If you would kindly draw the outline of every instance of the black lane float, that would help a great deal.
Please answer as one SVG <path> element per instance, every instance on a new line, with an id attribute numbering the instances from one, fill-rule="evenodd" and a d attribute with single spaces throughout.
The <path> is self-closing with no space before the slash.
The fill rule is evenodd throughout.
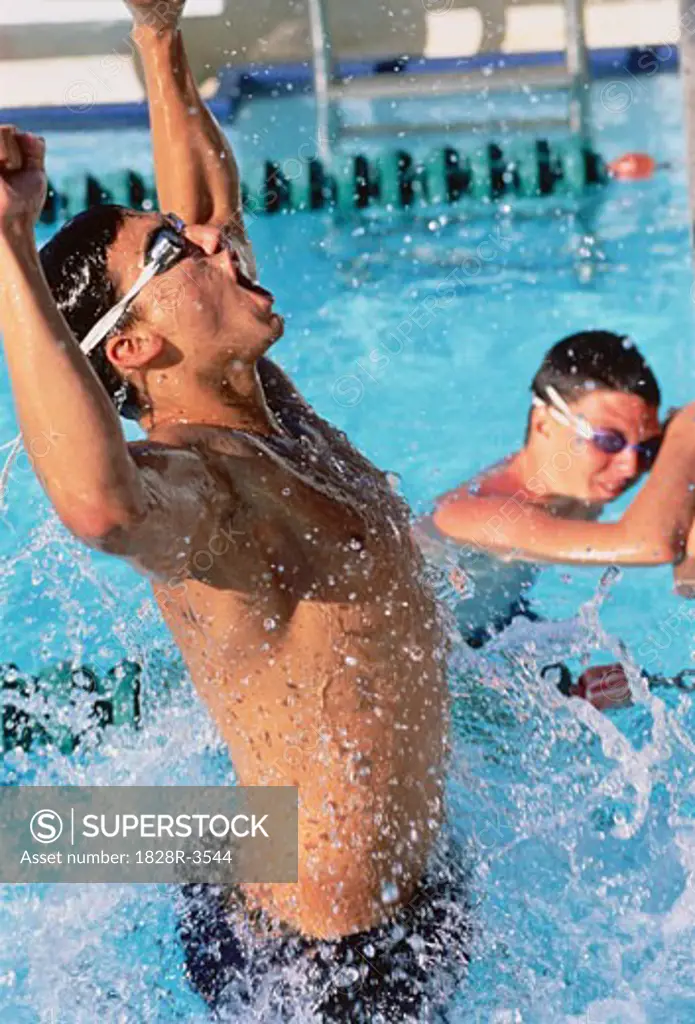
<path id="1" fill-rule="evenodd" d="M 531 198 L 558 195 L 578 196 L 589 187 L 605 184 L 610 178 L 602 157 L 575 138 L 550 142 L 546 139 L 518 139 L 502 146 L 493 141 L 468 151 L 448 146 L 437 148 L 421 159 L 401 148 L 376 155 L 354 154 L 336 156 L 327 167 L 317 159 L 267 160 L 252 167 L 242 185 L 242 198 L 247 212 L 269 214 L 331 209 L 346 211 L 378 207 L 401 209 L 414 206 L 451 204 L 467 198 L 487 203 L 510 197 Z M 48 196 L 40 219 L 49 225 L 96 205 L 114 203 L 140 210 L 156 208 L 156 194 L 153 178 L 128 169 L 97 175 L 86 171 L 49 184 Z"/>

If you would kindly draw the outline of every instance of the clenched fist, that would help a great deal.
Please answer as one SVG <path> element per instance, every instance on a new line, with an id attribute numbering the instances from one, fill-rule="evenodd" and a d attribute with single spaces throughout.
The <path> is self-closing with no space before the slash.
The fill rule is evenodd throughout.
<path id="1" fill-rule="evenodd" d="M 46 176 L 44 168 L 45 144 L 43 138 L 22 131 L 12 125 L 0 125 L 0 231 L 24 222 L 24 226 L 33 228 L 42 210 L 46 195 Z"/>
<path id="2" fill-rule="evenodd" d="M 176 27 L 180 19 L 186 0 L 126 0 L 126 4 L 132 14 L 136 26 L 144 26 L 159 31 Z"/>

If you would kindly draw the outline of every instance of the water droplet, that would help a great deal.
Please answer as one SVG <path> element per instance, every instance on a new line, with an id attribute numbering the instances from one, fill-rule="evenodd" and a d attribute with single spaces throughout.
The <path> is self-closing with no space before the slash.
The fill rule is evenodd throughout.
<path id="1" fill-rule="evenodd" d="M 276 628 L 277 624 L 277 620 L 271 617 L 264 619 L 263 628 L 267 631 L 272 631 Z"/>
<path id="2" fill-rule="evenodd" d="M 336 986 L 347 988 L 359 981 L 360 977 L 360 973 L 357 968 L 350 966 L 344 967 L 331 979 Z"/>
<path id="3" fill-rule="evenodd" d="M 398 887 L 394 881 L 388 881 L 381 884 L 381 898 L 383 903 L 388 904 L 395 903 L 399 898 L 400 892 Z"/>
<path id="4" fill-rule="evenodd" d="M 352 666 L 356 666 L 358 663 L 357 659 L 353 656 L 347 655 L 344 660 L 346 665 Z"/>

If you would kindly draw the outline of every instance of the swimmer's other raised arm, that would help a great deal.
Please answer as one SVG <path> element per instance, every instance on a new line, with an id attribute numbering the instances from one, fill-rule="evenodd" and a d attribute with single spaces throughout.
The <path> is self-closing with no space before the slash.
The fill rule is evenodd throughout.
<path id="1" fill-rule="evenodd" d="M 204 103 L 190 69 L 179 25 L 186 0 L 126 0 L 134 19 L 132 37 L 141 57 L 146 83 L 153 143 L 156 180 L 160 209 L 164 212 L 173 212 L 189 224 L 210 224 L 226 228 L 246 240 L 242 216 L 239 174 L 231 147 L 216 121 Z"/>
<path id="2" fill-rule="evenodd" d="M 58 309 L 44 277 L 34 239 L 34 227 L 45 198 L 44 140 L 9 126 L 0 126 L 0 326 L 24 445 L 44 489 L 64 524 L 78 537 L 91 545 L 126 556 L 152 574 L 166 574 L 179 567 L 206 527 L 212 505 L 204 500 L 212 490 L 205 466 L 195 452 L 145 450 L 142 445 L 128 449 L 116 410 Z"/>
<path id="3" fill-rule="evenodd" d="M 467 491 L 457 491 L 440 502 L 432 517 L 438 532 L 459 543 L 480 546 L 499 555 L 531 560 L 576 564 L 652 565 L 678 562 L 682 557 L 695 509 L 695 403 L 678 412 L 670 424 L 653 470 L 640 492 L 617 523 L 598 523 L 559 518 L 540 508 L 523 491 L 512 497 L 479 497 Z"/>

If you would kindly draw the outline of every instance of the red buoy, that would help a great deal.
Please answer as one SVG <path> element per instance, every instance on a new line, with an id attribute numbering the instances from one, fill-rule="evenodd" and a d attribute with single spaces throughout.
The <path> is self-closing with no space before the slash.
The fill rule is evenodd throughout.
<path id="1" fill-rule="evenodd" d="M 628 153 L 608 163 L 608 170 L 612 177 L 623 180 L 646 180 L 652 177 L 658 165 L 651 155 L 644 153 Z"/>
<path id="2" fill-rule="evenodd" d="M 631 692 L 629 682 L 621 663 L 607 665 L 593 666 L 584 671 L 570 691 L 570 695 L 586 699 L 598 709 L 603 710 L 626 706 L 631 703 Z"/>

